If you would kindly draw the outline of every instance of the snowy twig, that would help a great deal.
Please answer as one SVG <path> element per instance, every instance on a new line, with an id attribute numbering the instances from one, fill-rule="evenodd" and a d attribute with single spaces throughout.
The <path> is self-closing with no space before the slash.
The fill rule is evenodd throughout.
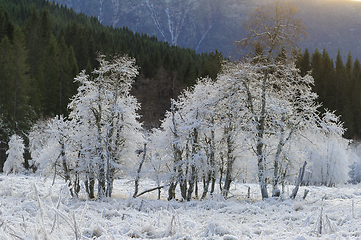
<path id="1" fill-rule="evenodd" d="M 25 240 L 25 239 L 15 234 L 11 233 L 9 233 L 10 235 L 17 238 L 21 240 Z"/>

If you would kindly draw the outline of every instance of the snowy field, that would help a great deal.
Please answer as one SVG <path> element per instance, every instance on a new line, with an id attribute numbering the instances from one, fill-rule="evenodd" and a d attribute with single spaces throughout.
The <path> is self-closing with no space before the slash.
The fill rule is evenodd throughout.
<path id="1" fill-rule="evenodd" d="M 216 193 L 214 198 L 203 201 L 179 202 L 175 201 L 155 200 L 156 192 L 143 195 L 141 199 L 132 199 L 133 183 L 126 180 L 119 180 L 115 182 L 113 198 L 101 202 L 70 198 L 66 187 L 61 179 L 57 179 L 52 187 L 52 179 L 45 180 L 36 176 L 12 175 L 0 175 L 0 239 L 130 239 L 134 238 L 141 239 L 298 239 L 361 239 L 361 185 L 346 185 L 335 188 L 317 187 L 302 187 L 296 200 L 292 201 L 288 199 L 270 199 L 266 201 L 261 201 L 258 186 L 254 184 L 234 184 L 231 191 L 232 197 L 225 201 Z M 301 199 L 305 189 L 310 190 L 306 200 Z M 248 186 L 251 186 L 251 199 L 246 198 Z M 155 187 L 150 184 L 141 186 L 141 191 L 147 188 Z M 286 187 L 286 191 L 292 191 L 292 187 Z"/>

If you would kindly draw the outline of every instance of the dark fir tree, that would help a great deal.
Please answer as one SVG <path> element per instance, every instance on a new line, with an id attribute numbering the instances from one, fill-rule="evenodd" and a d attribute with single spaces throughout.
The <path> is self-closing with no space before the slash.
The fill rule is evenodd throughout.
<path id="1" fill-rule="evenodd" d="M 311 58 L 311 65 L 312 75 L 314 79 L 315 84 L 314 85 L 314 91 L 318 93 L 319 96 L 318 101 L 322 103 L 325 97 L 322 90 L 325 87 L 321 77 L 322 73 L 322 54 L 318 51 L 317 47 L 315 51 L 312 55 Z"/>
<path id="2" fill-rule="evenodd" d="M 351 93 L 352 99 L 351 103 L 352 105 L 352 110 L 354 113 L 353 117 L 355 118 L 353 119 L 354 125 L 354 132 L 352 137 L 357 139 L 361 139 L 361 120 L 360 122 L 361 116 L 361 67 L 360 60 L 356 59 L 353 65 L 352 72 L 352 76 L 351 80 L 352 84 L 352 89 Z"/>
<path id="3" fill-rule="evenodd" d="M 320 77 L 320 83 L 321 81 L 323 86 L 320 90 L 320 96 L 322 93 L 322 101 L 325 108 L 332 109 L 336 109 L 336 103 L 335 99 L 336 93 L 336 86 L 334 80 L 333 81 L 334 75 L 334 66 L 333 62 L 325 48 L 322 53 L 322 71 Z"/>
<path id="4" fill-rule="evenodd" d="M 301 57 L 299 61 L 299 66 L 301 73 L 302 76 L 304 76 L 311 70 L 311 66 L 310 55 L 308 49 L 306 48 L 303 55 Z"/>

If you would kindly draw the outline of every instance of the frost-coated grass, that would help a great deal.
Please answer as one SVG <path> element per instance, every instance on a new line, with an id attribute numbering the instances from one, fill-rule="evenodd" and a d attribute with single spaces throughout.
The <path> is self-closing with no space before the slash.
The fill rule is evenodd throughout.
<path id="1" fill-rule="evenodd" d="M 255 184 L 233 184 L 231 191 L 231 199 L 224 200 L 217 193 L 214 198 L 202 201 L 194 200 L 190 202 L 184 202 L 156 200 L 156 192 L 144 195 L 142 199 L 132 199 L 132 183 L 127 180 L 116 180 L 114 187 L 114 198 L 103 201 L 89 201 L 82 198 L 78 199 L 71 199 L 66 186 L 62 179 L 57 179 L 53 187 L 51 179 L 45 180 L 35 176 L 13 175 L 0 175 L 0 240 L 15 239 L 128 239 L 136 238 L 141 239 L 298 239 L 361 239 L 361 185 L 346 185 L 335 188 L 317 187 L 301 187 L 298 197 L 293 201 L 286 199 L 281 200 L 271 199 L 260 201 L 259 187 Z M 143 181 L 142 189 L 153 187 L 152 183 Z M 310 191 L 306 199 L 302 201 L 302 194 L 305 188 Z M 248 186 L 251 186 L 251 198 L 247 200 Z M 322 219 L 323 228 L 320 232 L 320 221 Z M 293 187 L 289 187 L 289 193 Z"/>

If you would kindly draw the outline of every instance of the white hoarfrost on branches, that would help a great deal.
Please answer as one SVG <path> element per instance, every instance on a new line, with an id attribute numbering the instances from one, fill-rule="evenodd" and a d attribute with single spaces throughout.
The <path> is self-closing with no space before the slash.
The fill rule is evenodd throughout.
<path id="1" fill-rule="evenodd" d="M 349 182 L 353 184 L 357 184 L 361 182 L 361 153 L 361 146 L 359 141 L 355 141 L 350 144 L 351 153 L 353 161 L 351 162 L 349 175 L 350 179 Z"/>
<path id="2" fill-rule="evenodd" d="M 302 77 L 293 64 L 268 64 L 244 62 L 227 62 L 215 81 L 208 79 L 200 79 L 194 87 L 185 91 L 172 105 L 171 111 L 167 113 L 160 130 L 154 130 L 148 150 L 156 158 L 163 174 L 162 180 L 168 188 L 168 199 L 175 199 L 175 188 L 179 186 L 182 199 L 189 200 L 193 197 L 202 198 L 215 191 L 216 181 L 224 197 L 229 197 L 230 185 L 236 179 L 246 182 L 259 181 L 263 199 L 268 197 L 267 185 L 272 184 L 272 195 L 278 194 L 278 186 L 287 183 L 295 183 L 299 168 L 305 161 L 309 162 L 306 177 L 308 183 L 317 183 L 329 185 L 347 182 L 348 155 L 342 151 L 348 143 L 342 137 L 344 130 L 337 117 L 332 113 L 326 110 L 323 118 L 319 117 L 317 95 L 312 92 L 313 78 L 309 75 Z M 313 153 L 317 149 L 322 149 L 323 153 L 317 159 Z M 318 172 L 311 176 L 309 172 L 313 169 Z M 316 179 L 315 176 L 321 177 L 320 170 L 324 179 Z M 203 188 L 196 186 L 201 180 Z M 197 195 L 200 188 L 203 192 Z"/>
<path id="3" fill-rule="evenodd" d="M 48 125 L 48 121 L 43 119 L 40 119 L 31 127 L 29 135 L 29 149 L 31 156 L 32 161 L 29 165 L 34 167 L 37 168 L 39 163 L 39 158 L 42 153 L 43 149 L 45 148 L 48 143 L 49 139 L 51 138 L 51 134 L 48 131 L 49 126 Z"/>
<path id="4" fill-rule="evenodd" d="M 96 179 L 98 186 L 98 198 L 105 196 L 110 197 L 115 177 L 125 174 L 131 174 L 134 169 L 136 154 L 136 150 L 142 147 L 143 138 L 141 132 L 141 124 L 137 121 L 138 117 L 136 111 L 140 106 L 136 99 L 129 93 L 134 79 L 138 73 L 135 63 L 135 59 L 126 56 L 120 57 L 114 57 L 111 61 L 107 61 L 104 56 L 99 56 L 100 68 L 93 71 L 93 76 L 90 77 L 83 71 L 76 79 L 80 84 L 78 91 L 69 106 L 71 111 L 69 117 L 73 121 L 76 132 L 73 137 L 78 153 L 78 162 L 79 172 L 82 172 L 87 191 L 90 197 L 94 197 L 94 185 Z"/>
<path id="5" fill-rule="evenodd" d="M 41 135 L 34 132 L 30 133 L 31 153 L 35 160 L 36 166 L 44 175 L 51 176 L 57 174 L 64 178 L 73 196 L 77 196 L 82 185 L 90 198 L 111 197 L 114 179 L 122 176 L 135 179 L 135 197 L 157 189 L 159 198 L 163 187 L 167 190 L 168 200 L 179 199 L 190 201 L 192 199 L 204 199 L 215 194 L 225 198 L 232 197 L 231 186 L 235 181 L 259 183 L 262 198 L 268 198 L 268 185 L 272 186 L 272 196 L 278 196 L 286 184 L 300 183 L 297 177 L 300 167 L 308 162 L 303 184 L 320 184 L 330 186 L 347 182 L 350 159 L 354 157 L 348 150 L 348 141 L 342 138 L 344 130 L 337 116 L 326 109 L 322 117 L 318 111 L 321 105 L 317 103 L 317 95 L 312 92 L 313 78 L 309 75 L 302 77 L 293 64 L 283 62 L 265 63 L 261 61 L 225 62 L 222 71 L 215 80 L 208 78 L 199 79 L 193 87 L 185 90 L 176 100 L 172 100 L 171 110 L 166 113 L 160 129 L 153 129 L 145 141 L 136 112 L 140 106 L 136 99 L 129 93 L 133 81 L 138 72 L 135 66 L 135 60 L 127 57 L 116 57 L 109 61 L 103 56 L 99 56 L 100 67 L 89 76 L 83 70 L 76 79 L 80 85 L 76 94 L 69 105 L 70 112 L 69 119 L 57 117 L 49 121 Z M 157 185 L 138 194 L 140 178 L 150 177 Z"/>
<path id="6" fill-rule="evenodd" d="M 104 56 L 99 56 L 100 67 L 93 72 L 92 76 L 87 75 L 84 70 L 75 79 L 80 85 L 76 94 L 69 105 L 70 112 L 68 120 L 58 116 L 50 121 L 45 134 L 51 137 L 44 137 L 47 143 L 42 143 L 41 137 L 34 136 L 32 142 L 32 154 L 36 157 L 37 165 L 44 175 L 48 175 L 54 172 L 64 178 L 68 183 L 72 194 L 78 195 L 80 189 L 80 181 L 83 181 L 87 193 L 90 198 L 102 198 L 111 196 L 114 179 L 122 175 L 133 176 L 134 166 L 137 159 L 136 150 L 140 149 L 144 141 L 141 132 L 141 124 L 137 121 L 138 117 L 136 111 L 140 106 L 136 99 L 129 93 L 134 79 L 138 73 L 135 60 L 126 56 L 112 58 L 109 62 Z M 97 184 L 98 191 L 94 190 Z M 38 147 L 43 147 L 40 152 Z"/>
<path id="7" fill-rule="evenodd" d="M 46 176 L 60 175 L 66 182 L 72 195 L 77 197 L 82 185 L 90 198 L 111 197 L 114 179 L 121 176 L 134 178 L 136 182 L 135 198 L 138 194 L 140 179 L 146 177 L 152 178 L 157 186 L 144 192 L 158 190 L 158 197 L 162 188 L 168 189 L 168 200 L 177 198 L 176 193 L 179 186 L 180 199 L 189 201 L 194 198 L 203 199 L 218 192 L 225 198 L 232 197 L 231 186 L 234 181 L 259 182 L 262 198 L 268 198 L 268 185 L 272 185 L 272 197 L 280 193 L 279 186 L 296 183 L 299 168 L 307 161 L 307 168 L 303 184 L 320 184 L 329 186 L 346 182 L 350 159 L 354 156 L 347 151 L 348 141 L 342 138 L 344 130 L 335 114 L 326 110 L 322 118 L 318 110 L 321 106 L 317 102 L 317 95 L 312 92 L 313 78 L 309 75 L 302 77 L 293 64 L 284 63 L 240 62 L 225 62 L 222 71 L 215 81 L 209 78 L 199 79 L 194 87 L 185 90 L 177 100 L 172 100 L 171 110 L 167 112 L 160 129 L 153 129 L 145 141 L 136 111 L 140 106 L 136 99 L 129 93 L 133 81 L 138 72 L 135 66 L 135 60 L 127 57 L 117 57 L 107 61 L 104 56 L 99 56 L 100 67 L 89 76 L 83 70 L 76 79 L 80 84 L 78 91 L 69 105 L 70 112 L 68 120 L 57 116 L 46 124 L 39 123 L 30 134 L 30 149 L 37 168 Z M 38 134 L 39 128 L 43 134 Z"/>
<path id="8" fill-rule="evenodd" d="M 18 173 L 24 170 L 23 164 L 24 162 L 24 151 L 25 147 L 23 141 L 23 139 L 19 136 L 15 134 L 10 137 L 10 140 L 8 144 L 10 148 L 5 152 L 8 156 L 5 162 L 3 167 L 3 171 L 8 174 L 11 173 Z"/>
<path id="9" fill-rule="evenodd" d="M 274 58 L 283 51 L 287 54 L 292 54 L 297 48 L 297 42 L 307 38 L 308 36 L 305 30 L 306 28 L 301 19 L 297 14 L 299 8 L 293 6 L 291 2 L 283 0 L 270 0 L 260 4 L 252 11 L 243 23 L 244 27 L 248 33 L 247 37 L 241 40 L 236 42 L 237 46 L 243 49 L 249 49 L 251 54 L 257 57 L 266 56 L 270 61 L 270 58 Z"/>

